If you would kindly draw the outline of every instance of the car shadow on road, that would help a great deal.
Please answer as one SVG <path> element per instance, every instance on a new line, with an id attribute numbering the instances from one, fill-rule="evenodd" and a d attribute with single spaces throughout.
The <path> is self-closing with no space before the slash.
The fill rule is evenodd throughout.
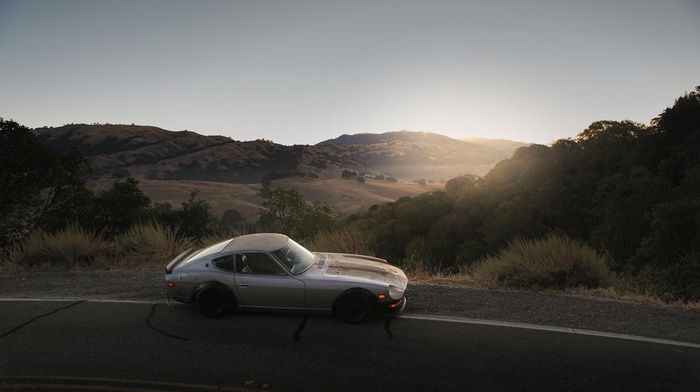
<path id="1" fill-rule="evenodd" d="M 215 336 L 229 340 L 250 342 L 262 339 L 266 342 L 288 339 L 296 343 L 316 339 L 390 339 L 395 338 L 391 328 L 396 318 L 372 317 L 360 324 L 348 324 L 335 317 L 292 314 L 273 314 L 250 312 L 233 312 L 218 318 L 209 318 L 203 315 L 193 306 L 178 304 L 167 305 L 163 304 L 154 304 L 148 317 L 147 324 L 150 328 L 164 336 L 179 340 L 189 340 L 204 339 Z"/>

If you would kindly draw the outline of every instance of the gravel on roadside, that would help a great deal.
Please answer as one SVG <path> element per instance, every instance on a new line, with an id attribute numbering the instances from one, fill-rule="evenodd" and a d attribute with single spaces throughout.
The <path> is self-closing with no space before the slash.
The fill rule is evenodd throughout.
<path id="1" fill-rule="evenodd" d="M 700 344 L 700 309 L 603 299 L 573 297 L 565 295 L 524 291 L 504 291 L 462 287 L 454 285 L 411 283 L 406 294 L 408 301 L 404 314 L 425 315 L 499 321 L 552 326 L 625 334 L 695 343 Z M 0 299 L 129 300 L 154 302 L 165 301 L 163 271 L 64 271 L 25 272 L 0 272 Z"/>

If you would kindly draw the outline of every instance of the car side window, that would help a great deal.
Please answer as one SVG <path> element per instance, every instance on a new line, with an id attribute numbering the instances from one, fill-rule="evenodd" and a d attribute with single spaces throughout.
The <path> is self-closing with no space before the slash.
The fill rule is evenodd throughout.
<path id="1" fill-rule="evenodd" d="M 231 255 L 226 255 L 228 256 L 223 256 L 212 260 L 212 263 L 216 268 L 228 271 L 232 271 L 234 270 L 233 261 L 233 256 Z"/>
<path id="2" fill-rule="evenodd" d="M 236 255 L 236 272 L 244 274 L 265 275 L 287 275 L 286 270 L 268 255 L 264 253 L 246 253 L 248 254 Z"/>

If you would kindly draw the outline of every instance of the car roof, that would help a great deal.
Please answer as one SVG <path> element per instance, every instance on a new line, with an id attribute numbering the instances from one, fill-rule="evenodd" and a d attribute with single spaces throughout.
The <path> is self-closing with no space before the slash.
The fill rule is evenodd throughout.
<path id="1" fill-rule="evenodd" d="M 285 235 L 276 233 L 259 233 L 257 234 L 253 234 L 245 235 L 233 238 L 229 244 L 224 249 L 224 251 L 254 251 L 271 252 L 276 251 L 284 247 L 289 241 L 289 237 Z"/>

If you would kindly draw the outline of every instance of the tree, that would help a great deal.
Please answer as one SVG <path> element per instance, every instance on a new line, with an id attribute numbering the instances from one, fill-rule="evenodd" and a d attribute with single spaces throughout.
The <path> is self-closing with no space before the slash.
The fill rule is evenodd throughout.
<path id="1" fill-rule="evenodd" d="M 697 86 L 694 92 L 689 93 L 682 96 L 676 100 L 673 107 L 667 109 L 659 116 L 652 121 L 652 125 L 657 127 L 666 145 L 669 147 L 681 144 L 692 135 L 700 132 L 700 86 Z"/>
<path id="2" fill-rule="evenodd" d="M 480 177 L 475 175 L 468 174 L 462 175 L 449 180 L 445 184 L 444 188 L 448 195 L 452 196 L 456 196 L 463 190 L 472 189 L 478 186 L 481 181 Z"/>
<path id="3" fill-rule="evenodd" d="M 318 203 L 310 204 L 295 189 L 285 190 L 280 188 L 270 192 L 268 199 L 264 201 L 258 213 L 260 217 L 259 224 L 269 230 L 278 230 L 289 235 L 299 241 L 311 239 L 317 233 L 323 230 L 330 230 L 336 226 L 339 221 L 339 217 L 331 211 L 329 207 Z"/>
<path id="4" fill-rule="evenodd" d="M 112 237 L 126 232 L 135 224 L 143 222 L 148 215 L 148 210 L 150 206 L 150 199 L 138 187 L 138 181 L 133 178 L 128 178 L 124 181 L 116 179 L 111 188 L 97 195 L 94 202 L 93 212 L 94 218 L 92 225 L 97 231 L 101 232 L 108 237 Z"/>
<path id="5" fill-rule="evenodd" d="M 0 118 L 0 181 L 3 185 L 3 190 L 0 194 L 0 247 L 4 249 L 10 243 L 21 238 L 32 230 L 38 227 L 53 229 L 63 227 L 80 214 L 80 210 L 89 203 L 83 202 L 91 195 L 85 184 L 85 179 L 90 170 L 89 162 L 76 152 L 65 156 L 57 152 L 52 151 L 37 139 L 30 129 L 11 120 L 6 121 Z"/>
<path id="6" fill-rule="evenodd" d="M 220 224 L 223 229 L 229 229 L 241 224 L 246 221 L 242 215 L 238 210 L 234 209 L 228 209 L 224 211 L 224 212 L 220 221 Z"/>
<path id="7" fill-rule="evenodd" d="M 659 204 L 663 203 L 673 196 L 668 182 L 643 168 L 638 168 L 626 173 L 622 172 L 607 178 L 600 182 L 594 197 L 594 206 L 591 210 L 593 229 L 590 241 L 600 249 L 604 249 L 614 256 L 616 262 L 628 263 L 635 254 L 640 245 L 651 229 L 654 207 Z"/>
<path id="8" fill-rule="evenodd" d="M 346 170 L 348 169 L 344 169 L 341 175 L 342 178 L 347 179 L 354 177 L 358 176 L 357 172 Z"/>
<path id="9" fill-rule="evenodd" d="M 195 190 L 190 193 L 188 201 L 182 203 L 182 209 L 180 213 L 179 234 L 184 237 L 188 237 L 200 239 L 207 235 L 212 233 L 210 224 L 211 222 L 211 207 L 207 201 L 197 198 L 199 191 Z"/>

